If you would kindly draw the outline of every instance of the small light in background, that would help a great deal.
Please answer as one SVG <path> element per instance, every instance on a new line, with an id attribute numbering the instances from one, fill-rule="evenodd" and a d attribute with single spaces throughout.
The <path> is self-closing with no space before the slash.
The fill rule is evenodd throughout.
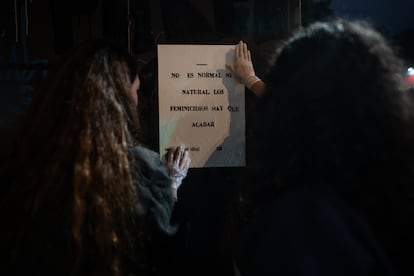
<path id="1" fill-rule="evenodd" d="M 409 67 L 407 70 L 405 78 L 405 84 L 407 88 L 414 87 L 414 69 L 413 67 Z"/>

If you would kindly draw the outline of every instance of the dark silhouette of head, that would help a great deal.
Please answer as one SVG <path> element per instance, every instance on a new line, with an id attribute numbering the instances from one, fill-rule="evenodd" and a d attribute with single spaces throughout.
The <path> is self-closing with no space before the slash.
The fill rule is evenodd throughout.
<path id="1" fill-rule="evenodd" d="M 364 167 L 364 171 L 372 165 L 376 167 L 378 163 L 389 158 L 394 151 L 388 148 L 399 144 L 405 124 L 405 95 L 402 84 L 402 65 L 384 38 L 378 33 L 364 25 L 343 21 L 332 23 L 317 23 L 299 33 L 287 43 L 280 54 L 267 79 L 268 90 L 266 104 L 263 114 L 265 128 L 272 126 L 272 132 L 262 136 L 276 148 L 275 156 L 267 155 L 266 161 L 279 160 L 284 178 L 299 177 L 306 169 L 307 177 L 314 175 L 318 182 L 345 181 Z M 338 174 L 347 171 L 348 176 Z"/>

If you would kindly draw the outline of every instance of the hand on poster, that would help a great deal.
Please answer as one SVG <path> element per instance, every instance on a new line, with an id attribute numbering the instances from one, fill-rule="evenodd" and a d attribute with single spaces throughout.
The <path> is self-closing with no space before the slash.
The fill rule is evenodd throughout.
<path id="1" fill-rule="evenodd" d="M 235 47 L 234 61 L 233 64 L 226 64 L 226 67 L 235 74 L 236 78 L 243 84 L 250 89 L 255 82 L 260 81 L 260 79 L 256 76 L 251 59 L 251 55 L 246 43 L 240 41 Z"/>
<path id="2" fill-rule="evenodd" d="M 166 157 L 166 166 L 168 174 L 172 180 L 173 198 L 177 201 L 177 191 L 181 184 L 183 179 L 187 176 L 187 174 L 191 161 L 188 150 L 185 146 L 182 145 L 177 147 L 170 147 L 167 152 Z"/>

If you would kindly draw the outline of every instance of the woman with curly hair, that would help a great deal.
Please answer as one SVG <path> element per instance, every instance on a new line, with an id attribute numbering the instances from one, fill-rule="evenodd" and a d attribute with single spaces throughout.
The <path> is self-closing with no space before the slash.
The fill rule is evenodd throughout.
<path id="1" fill-rule="evenodd" d="M 156 259 L 164 254 L 155 245 L 157 237 L 174 233 L 175 227 L 170 225 L 170 217 L 173 206 L 172 175 L 177 188 L 186 174 L 190 160 L 183 147 L 172 148 L 168 154 L 168 173 L 158 154 L 140 146 L 137 108 L 139 81 L 136 62 L 126 53 L 111 44 L 97 40 L 78 47 L 69 53 L 51 70 L 47 82 L 41 88 L 33 103 L 32 108 L 19 136 L 2 181 L 8 185 L 8 190 L 1 203 L 1 215 L 2 221 L 0 245 L 2 264 L 0 269 L 7 275 L 35 274 L 40 275 L 145 275 L 156 274 L 159 269 Z"/>
<path id="2" fill-rule="evenodd" d="M 331 22 L 314 24 L 299 31 L 283 46 L 266 79 L 266 92 L 260 102 L 256 120 L 254 124 L 255 144 L 249 170 L 251 174 L 240 196 L 244 223 L 239 237 L 235 260 L 238 271 L 243 276 L 256 275 L 414 275 L 412 266 L 414 238 L 414 170 L 413 109 L 404 90 L 403 79 L 404 72 L 401 61 L 385 38 L 365 23 L 338 20 Z"/>

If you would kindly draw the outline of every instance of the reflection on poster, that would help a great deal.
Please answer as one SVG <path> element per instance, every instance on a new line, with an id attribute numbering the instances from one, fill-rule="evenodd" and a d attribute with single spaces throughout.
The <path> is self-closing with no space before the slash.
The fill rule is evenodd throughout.
<path id="1" fill-rule="evenodd" d="M 192 161 L 190 167 L 240 167 L 245 166 L 245 149 L 246 145 L 245 134 L 245 103 L 244 86 L 236 81 L 231 72 L 227 70 L 225 64 L 232 64 L 234 52 L 234 45 L 158 45 L 159 124 L 160 146 L 160 154 L 164 155 L 168 147 L 183 144 L 189 149 Z"/>

